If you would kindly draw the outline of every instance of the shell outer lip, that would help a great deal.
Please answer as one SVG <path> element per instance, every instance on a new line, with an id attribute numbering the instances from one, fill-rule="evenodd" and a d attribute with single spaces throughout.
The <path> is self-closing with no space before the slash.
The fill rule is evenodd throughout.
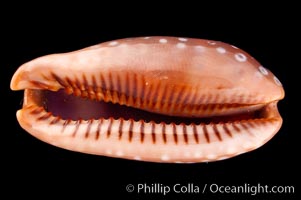
<path id="1" fill-rule="evenodd" d="M 46 120 L 37 122 L 37 115 L 29 114 L 28 110 L 39 107 L 43 103 L 40 99 L 41 91 L 26 89 L 25 92 L 23 109 L 18 111 L 17 116 L 22 127 L 36 137 L 53 145 L 72 150 L 92 154 L 129 159 L 138 158 L 144 161 L 157 162 L 176 162 L 181 163 L 204 162 L 220 160 L 235 156 L 257 148 L 267 142 L 281 127 L 282 121 L 277 109 L 275 109 L 277 102 L 270 103 L 266 108 L 266 112 L 270 113 L 272 120 L 269 122 L 264 122 L 262 126 L 258 126 L 262 131 L 266 125 L 270 130 L 272 125 L 274 127 L 271 134 L 262 134 L 265 136 L 261 136 L 256 132 L 253 136 L 249 136 L 253 144 L 248 143 L 244 146 L 238 145 L 240 147 L 236 147 L 236 151 L 231 150 L 229 137 L 222 134 L 221 138 L 226 138 L 227 147 L 223 149 L 219 147 L 220 151 L 217 153 L 204 153 L 204 155 L 198 157 L 196 152 L 194 157 L 177 156 L 173 158 L 165 156 L 170 154 L 169 150 L 166 150 L 168 145 L 160 144 L 161 148 L 166 147 L 165 152 L 169 152 L 165 155 L 158 155 L 160 153 L 151 153 L 151 156 L 145 153 L 146 151 L 153 152 L 153 149 L 158 149 L 151 145 L 146 145 L 146 150 L 137 154 L 134 150 L 128 150 L 131 152 L 126 152 L 120 151 L 120 144 L 111 135 L 112 141 L 103 142 L 105 147 L 112 144 L 112 150 L 109 151 L 102 149 L 96 152 L 94 148 L 79 147 L 69 144 L 73 137 L 67 134 L 57 133 L 53 134 L 50 130 L 42 130 L 38 128 L 34 130 L 34 123 L 38 123 L 37 127 L 51 127 L 48 118 L 54 121 L 53 116 L 49 115 L 43 108 L 41 110 Z M 191 140 L 191 136 L 188 136 L 188 144 L 177 144 L 169 145 L 173 148 L 171 152 L 179 152 L 178 148 L 188 149 L 187 152 L 193 152 L 196 147 L 195 143 L 190 144 Z M 125 142 L 125 145 L 132 145 L 134 149 L 142 149 L 145 147 L 136 143 L 137 139 L 135 139 L 136 134 L 135 132 L 131 142 L 126 141 L 121 141 L 121 144 Z M 217 147 L 222 146 L 221 143 L 211 141 L 203 146 L 210 145 Z M 108 119 L 102 119 L 104 124 L 108 122 L 115 124 L 118 120 Z M 64 119 L 62 123 L 67 124 L 65 128 L 65 133 L 68 126 L 75 123 Z M 76 140 L 75 144 L 81 143 L 83 141 L 75 136 Z M 232 128 L 238 125 L 237 123 L 230 123 Z M 161 127 L 163 124 L 155 124 L 154 127 Z M 212 124 L 208 124 L 206 129 L 209 130 Z M 163 133 L 155 134 L 156 138 Z M 212 140 L 218 141 L 218 137 L 216 137 Z M 183 133 L 178 136 L 178 139 L 182 137 Z M 189 129 L 191 125 L 184 126 Z M 26 120 L 30 118 L 34 118 L 34 120 Z M 125 120 L 124 123 L 128 123 L 130 122 Z M 140 122 L 132 122 L 135 124 L 140 123 Z M 57 121 L 61 121 L 63 119 L 57 119 Z M 210 136 L 210 140 L 215 137 Z M 116 153 L 114 154 L 110 153 L 111 151 Z M 221 128 L 216 125 L 217 129 Z M 144 123 L 144 127 L 148 125 Z M 146 138 L 149 137 L 146 133 Z M 212 147 L 211 148 L 211 152 L 213 152 Z M 78 132 L 77 135 L 81 135 Z M 101 140 L 95 140 L 99 142 Z"/>

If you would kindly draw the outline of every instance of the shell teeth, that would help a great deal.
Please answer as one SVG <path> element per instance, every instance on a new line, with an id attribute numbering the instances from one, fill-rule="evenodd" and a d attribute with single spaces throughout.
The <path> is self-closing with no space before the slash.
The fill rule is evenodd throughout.
<path id="1" fill-rule="evenodd" d="M 174 140 L 176 144 L 178 140 L 179 134 L 183 136 L 184 142 L 188 144 L 188 137 L 194 137 L 195 142 L 199 143 L 199 133 L 202 132 L 206 142 L 209 143 L 211 142 L 211 138 L 212 132 L 220 142 L 224 136 L 233 137 L 233 134 L 240 134 L 243 132 L 248 132 L 251 134 L 249 131 L 259 126 L 268 126 L 279 121 L 278 117 L 256 119 L 242 120 L 230 122 L 225 122 L 215 123 L 211 122 L 208 124 L 202 123 L 198 124 L 190 123 L 192 124 L 179 123 L 181 124 L 176 124 L 172 122 L 168 123 L 163 122 L 157 123 L 153 121 L 147 122 L 143 120 L 136 121 L 132 119 L 125 120 L 123 117 L 116 119 L 110 117 L 107 119 L 101 118 L 97 120 L 93 118 L 86 120 L 81 119 L 75 120 L 67 119 L 63 119 L 59 116 L 53 116 L 52 112 L 47 112 L 43 107 L 34 105 L 30 105 L 23 108 L 23 109 L 28 110 L 29 113 L 34 116 L 37 121 L 46 121 L 50 124 L 62 123 L 64 127 L 70 124 L 76 124 L 76 126 L 80 126 L 80 124 L 100 123 L 104 120 L 109 121 L 109 127 L 113 124 L 119 123 L 119 129 L 118 133 L 121 134 L 124 130 L 123 123 L 130 123 L 130 128 L 128 131 L 133 133 L 133 126 L 138 124 L 139 127 L 136 132 L 140 132 L 142 134 L 153 134 L 153 140 L 155 141 L 157 132 L 162 133 L 166 144 L 166 135 L 164 137 L 164 134 L 169 134 L 174 135 Z M 150 126 L 151 128 L 149 132 L 145 131 L 145 126 Z M 110 130 L 107 130 L 107 137 L 110 137 Z"/>
<path id="2" fill-rule="evenodd" d="M 146 80 L 144 75 L 138 75 L 134 73 L 130 74 L 129 73 L 121 74 L 117 72 L 115 73 L 100 74 L 89 77 L 83 74 L 80 79 L 67 77 L 62 78 L 52 72 L 50 74 L 52 78 L 64 88 L 67 94 L 71 94 L 93 100 L 110 102 L 137 108 L 142 110 L 174 116 L 201 117 L 208 117 L 218 115 L 226 115 L 253 109 L 257 109 L 264 105 L 259 105 L 220 103 L 225 100 L 219 94 L 213 95 L 209 93 L 207 95 L 201 94 L 197 94 L 197 90 L 194 88 L 186 86 L 176 87 L 173 85 L 163 81 L 159 82 L 153 82 Z M 236 98 L 238 98 L 240 102 L 248 102 L 246 101 L 252 97 L 244 97 L 238 94 Z M 209 103 L 211 102 L 221 102 L 219 103 Z"/>
<path id="3" fill-rule="evenodd" d="M 31 104 L 24 107 L 22 112 L 29 112 L 23 115 L 30 119 L 29 124 L 34 124 L 35 130 L 43 130 L 46 126 L 48 130 L 42 137 L 61 138 L 55 143 L 61 146 L 82 152 L 104 155 L 114 156 L 125 158 L 131 158 L 138 157 L 142 160 L 148 160 L 160 162 L 171 162 L 175 161 L 186 162 L 199 162 L 204 160 L 209 161 L 221 159 L 229 157 L 249 151 L 260 146 L 272 136 L 270 133 L 276 133 L 281 121 L 277 116 L 268 118 L 234 121 L 226 123 L 190 124 L 161 123 L 157 123 L 153 121 L 147 122 L 142 120 L 136 121 L 132 119 L 126 120 L 122 118 L 116 119 L 110 118 L 106 119 L 102 118 L 98 119 L 79 120 L 63 119 L 59 116 L 53 116 L 51 112 L 45 111 L 44 107 Z M 70 146 L 63 146 L 67 143 Z M 61 139 L 64 142 L 60 143 Z"/>

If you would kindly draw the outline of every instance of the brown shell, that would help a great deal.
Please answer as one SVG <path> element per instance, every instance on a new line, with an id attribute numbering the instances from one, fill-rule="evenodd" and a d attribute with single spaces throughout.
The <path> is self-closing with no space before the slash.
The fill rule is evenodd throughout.
<path id="1" fill-rule="evenodd" d="M 22 127 L 30 133 L 48 143 L 68 149 L 87 153 L 132 159 L 159 162 L 199 162 L 223 159 L 252 150 L 262 145 L 272 137 L 281 127 L 282 120 L 277 110 L 276 102 L 284 97 L 284 90 L 279 80 L 268 70 L 262 66 L 247 53 L 233 46 L 221 42 L 197 39 L 169 37 L 143 37 L 123 39 L 107 42 L 80 50 L 68 53 L 48 55 L 36 59 L 22 65 L 12 78 L 11 85 L 12 90 L 25 90 L 23 109 L 18 111 L 17 116 Z M 204 123 L 196 124 L 156 123 L 155 119 L 149 122 L 143 120 L 103 118 L 84 120 L 63 119 L 59 116 L 55 116 L 43 108 L 42 90 L 48 90 L 57 91 L 62 88 L 68 93 L 95 100 L 116 103 L 155 113 L 171 116 L 207 118 L 212 117 L 233 115 L 261 110 L 263 117 L 251 119 L 237 119 L 233 121 Z"/>

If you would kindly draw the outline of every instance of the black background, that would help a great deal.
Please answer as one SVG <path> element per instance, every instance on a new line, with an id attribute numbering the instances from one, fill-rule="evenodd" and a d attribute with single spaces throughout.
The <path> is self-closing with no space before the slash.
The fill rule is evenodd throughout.
<path id="1" fill-rule="evenodd" d="M 168 185 L 193 183 L 200 186 L 215 183 L 222 185 L 262 184 L 275 185 L 295 185 L 295 193 L 298 193 L 297 180 L 297 132 L 293 130 L 288 108 L 291 86 L 289 81 L 294 63 L 287 63 L 293 60 L 290 50 L 295 42 L 294 31 L 294 19 L 289 7 L 281 6 L 277 9 L 257 4 L 236 5 L 227 9 L 219 9 L 214 5 L 207 6 L 190 4 L 183 6 L 185 2 L 180 3 L 177 8 L 144 1 L 145 5 L 127 5 L 130 9 L 119 4 L 98 6 L 92 10 L 93 6 L 76 10 L 71 7 L 63 8 L 58 5 L 53 7 L 39 6 L 29 10 L 21 5 L 19 9 L 8 7 L 12 11 L 1 18 L 2 22 L 1 85 L 2 120 L 1 141 L 1 162 L 5 188 L 12 197 L 22 192 L 23 197 L 37 196 L 42 198 L 37 191 L 47 196 L 54 197 L 75 197 L 79 195 L 85 195 L 85 199 L 102 199 L 106 195 L 114 196 L 120 194 L 125 198 L 136 199 L 142 199 L 147 195 L 127 192 L 124 187 L 128 184 L 148 183 L 146 184 L 159 183 Z M 286 96 L 279 104 L 279 109 L 284 121 L 282 128 L 274 138 L 262 147 L 254 151 L 227 160 L 209 163 L 187 164 L 165 164 L 141 162 L 83 154 L 64 150 L 47 144 L 36 139 L 20 128 L 15 116 L 16 111 L 21 107 L 23 92 L 12 92 L 9 87 L 11 77 L 15 71 L 21 64 L 42 55 L 75 50 L 106 41 L 120 38 L 153 35 L 161 35 L 203 38 L 222 41 L 239 47 L 248 52 L 274 73 L 284 85 Z M 178 194 L 176 198 L 191 198 L 204 199 L 208 196 L 221 199 L 225 196 L 221 194 L 186 194 L 190 197 Z M 292 194 L 275 194 L 268 197 L 275 198 L 287 199 L 297 196 Z M 239 199 L 253 196 L 247 195 L 231 195 Z M 160 199 L 165 198 L 162 194 L 156 194 L 156 198 Z M 260 199 L 264 195 L 255 195 L 256 199 Z M 288 16 L 285 12 L 291 12 Z"/>

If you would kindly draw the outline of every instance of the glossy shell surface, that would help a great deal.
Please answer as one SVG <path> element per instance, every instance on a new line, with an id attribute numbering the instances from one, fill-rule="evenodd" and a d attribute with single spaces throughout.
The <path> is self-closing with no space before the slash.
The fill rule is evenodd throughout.
<path id="1" fill-rule="evenodd" d="M 36 137 L 48 143 L 67 149 L 86 153 L 138 160 L 158 162 L 204 162 L 225 159 L 258 148 L 274 136 L 281 127 L 282 121 L 277 109 L 277 102 L 284 97 L 284 90 L 279 80 L 268 70 L 247 53 L 234 46 L 222 42 L 198 39 L 171 37 L 156 37 L 129 38 L 106 42 L 73 52 L 43 56 L 24 64 L 17 70 L 12 79 L 10 87 L 14 90 L 25 90 L 23 108 L 17 112 L 18 121 L 23 128 Z M 51 99 L 47 99 L 47 90 L 51 93 L 64 93 L 65 97 L 69 95 L 95 102 L 110 103 L 139 110 L 139 112 L 152 113 L 147 120 L 143 118 L 146 114 L 142 114 L 135 118 L 131 117 L 89 116 L 75 118 L 67 115 L 55 114 L 44 105 Z M 81 104 L 76 107 L 82 109 L 87 109 Z M 167 121 L 160 119 L 165 117 L 170 117 Z M 178 118 L 174 123 L 173 117 Z"/>

